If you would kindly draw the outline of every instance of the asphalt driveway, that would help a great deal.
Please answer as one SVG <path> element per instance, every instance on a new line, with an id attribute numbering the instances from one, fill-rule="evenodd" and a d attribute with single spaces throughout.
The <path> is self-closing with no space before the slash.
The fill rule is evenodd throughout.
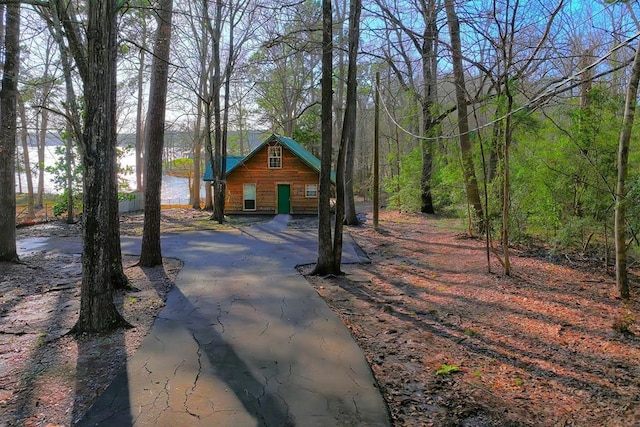
<path id="1" fill-rule="evenodd" d="M 101 396 L 79 425 L 146 426 L 390 426 L 387 409 L 362 353 L 344 326 L 312 288 L 295 270 L 296 265 L 316 262 L 317 241 L 315 230 L 288 230 L 285 218 L 280 217 L 271 222 L 244 229 L 190 232 L 162 235 L 163 256 L 181 258 L 185 264 L 152 330 L 125 369 Z M 79 239 L 40 239 L 23 239 L 19 243 L 20 251 L 42 250 L 79 251 Z M 345 236 L 344 262 L 362 262 L 363 258 L 348 236 Z M 123 237 L 122 244 L 123 253 L 139 254 L 140 238 Z"/>

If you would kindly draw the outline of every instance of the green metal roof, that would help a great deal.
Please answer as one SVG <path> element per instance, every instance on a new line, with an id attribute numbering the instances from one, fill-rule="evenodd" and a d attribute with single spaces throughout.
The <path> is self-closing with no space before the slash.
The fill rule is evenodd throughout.
<path id="1" fill-rule="evenodd" d="M 296 141 L 290 138 L 274 134 L 262 144 L 266 144 L 271 141 L 275 140 L 279 142 L 287 148 L 302 160 L 306 164 L 316 171 L 316 172 L 320 173 L 321 161 L 305 148 Z"/>
<path id="2" fill-rule="evenodd" d="M 226 173 L 228 174 L 230 170 L 234 169 L 245 157 L 241 156 L 227 156 L 226 163 Z M 207 159 L 206 163 L 205 170 L 203 177 L 203 180 L 208 181 L 213 181 L 213 173 L 210 162 Z"/>
<path id="3" fill-rule="evenodd" d="M 243 164 L 270 143 L 275 141 L 279 143 L 301 159 L 305 164 L 318 173 L 320 173 L 321 161 L 305 148 L 296 141 L 294 139 L 275 134 L 272 135 L 250 152 L 246 157 L 227 157 L 226 171 L 227 175 L 238 167 Z M 213 180 L 213 174 L 209 162 L 207 162 L 205 173 L 203 177 L 204 181 L 209 181 Z M 331 172 L 331 180 L 335 185 L 335 172 Z"/>

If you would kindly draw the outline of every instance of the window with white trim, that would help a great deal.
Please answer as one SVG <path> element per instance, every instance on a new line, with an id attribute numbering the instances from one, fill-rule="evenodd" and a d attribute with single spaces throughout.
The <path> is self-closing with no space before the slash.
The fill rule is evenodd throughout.
<path id="1" fill-rule="evenodd" d="M 282 168 L 282 148 L 280 145 L 268 146 L 268 167 L 271 169 L 277 169 Z"/>
<path id="2" fill-rule="evenodd" d="M 248 211 L 256 211 L 256 184 L 243 184 L 243 210 Z"/>
<path id="3" fill-rule="evenodd" d="M 306 184 L 305 187 L 305 197 L 308 198 L 317 198 L 318 196 L 318 184 Z"/>

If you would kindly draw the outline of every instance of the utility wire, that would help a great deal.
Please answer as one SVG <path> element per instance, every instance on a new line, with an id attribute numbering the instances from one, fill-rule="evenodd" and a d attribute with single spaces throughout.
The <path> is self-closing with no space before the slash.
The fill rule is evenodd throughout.
<path id="1" fill-rule="evenodd" d="M 445 139 L 456 139 L 464 135 L 470 134 L 490 126 L 518 113 L 531 108 L 530 112 L 534 111 L 545 103 L 554 96 L 573 88 L 576 84 L 563 88 L 567 84 L 577 81 L 579 76 L 596 67 L 611 56 L 615 52 L 629 44 L 640 36 L 640 31 L 633 35 L 612 48 L 594 62 L 552 85 L 540 94 L 509 113 L 474 128 L 464 133 L 460 133 L 452 135 L 443 135 L 436 137 L 427 137 L 415 134 L 398 123 L 388 109 L 383 97 L 380 98 L 385 112 L 393 124 L 404 133 L 417 139 L 428 141 L 433 141 Z M 622 65 L 626 66 L 631 62 L 629 61 Z M 604 75 L 611 71 L 599 75 Z"/>

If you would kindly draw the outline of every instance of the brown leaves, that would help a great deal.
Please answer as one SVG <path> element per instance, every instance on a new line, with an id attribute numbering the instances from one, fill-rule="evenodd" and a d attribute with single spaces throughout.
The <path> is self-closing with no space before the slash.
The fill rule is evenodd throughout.
<path id="1" fill-rule="evenodd" d="M 337 312 L 349 312 L 348 320 L 353 334 L 368 358 L 390 408 L 396 425 L 488 425 L 501 426 L 608 425 L 612 412 L 619 425 L 632 424 L 638 408 L 633 403 L 623 406 L 619 402 L 634 402 L 640 392 L 640 376 L 635 366 L 640 366 L 640 340 L 636 339 L 639 303 L 632 301 L 622 308 L 610 279 L 598 264 L 553 264 L 548 257 L 525 257 L 516 252 L 512 258 L 513 277 L 500 277 L 486 273 L 486 260 L 482 240 L 456 238 L 456 230 L 451 221 L 416 214 L 408 215 L 384 211 L 380 218 L 385 234 L 377 233 L 369 225 L 348 230 L 373 260 L 370 266 L 349 267 L 346 276 L 324 280 L 309 277 L 313 284 L 334 289 L 328 304 Z M 451 375 L 434 375 L 444 364 L 458 367 L 461 372 Z M 371 277 L 371 281 L 361 282 L 349 278 L 364 275 Z M 492 270 L 500 271 L 498 262 L 493 258 Z"/>

